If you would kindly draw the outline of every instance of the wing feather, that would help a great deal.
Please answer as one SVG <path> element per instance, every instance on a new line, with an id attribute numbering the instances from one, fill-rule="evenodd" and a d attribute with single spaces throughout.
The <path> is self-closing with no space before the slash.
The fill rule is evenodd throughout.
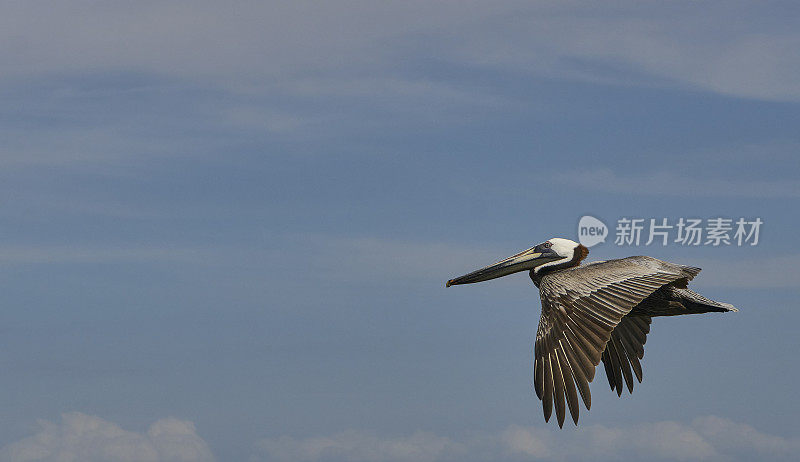
<path id="1" fill-rule="evenodd" d="M 573 379 L 572 371 L 570 365 L 570 364 L 567 360 L 564 344 L 562 347 L 556 350 L 561 368 L 564 386 L 565 396 L 569 410 L 575 424 L 577 424 L 579 413 L 579 406 L 577 394 Z M 562 342 L 567 342 L 565 338 Z"/>
<path id="2" fill-rule="evenodd" d="M 634 383 L 631 375 L 631 369 L 639 382 L 642 382 L 642 370 L 640 361 L 644 354 L 644 345 L 649 328 L 651 318 L 646 316 L 639 316 L 633 317 L 625 316 L 613 331 L 611 338 L 602 357 L 607 374 L 607 378 L 612 389 L 617 391 L 620 396 L 622 391 L 622 383 L 620 376 L 624 377 L 628 390 L 632 394 Z"/>
<path id="3" fill-rule="evenodd" d="M 549 420 L 555 406 L 558 423 L 562 426 L 567 406 L 573 419 L 577 424 L 579 409 L 578 392 L 588 410 L 592 404 L 588 384 L 593 380 L 596 367 L 602 359 L 611 387 L 621 393 L 623 382 L 632 390 L 634 374 L 640 382 L 642 376 L 640 360 L 643 356 L 643 348 L 651 319 L 644 317 L 625 317 L 632 309 L 660 287 L 681 279 L 691 280 L 700 270 L 661 261 L 650 257 L 628 257 L 545 274 L 539 281 L 542 309 L 534 351 L 534 386 L 537 395 L 542 401 L 545 420 Z"/>
<path id="4" fill-rule="evenodd" d="M 637 346 L 631 339 L 631 335 L 624 319 L 623 320 L 614 331 L 619 330 L 621 342 L 625 350 L 627 358 L 630 363 L 637 380 L 641 383 L 642 379 L 642 372 L 640 360 L 643 356 L 643 349 L 641 346 Z"/>
<path id="5" fill-rule="evenodd" d="M 547 344 L 545 341 L 545 352 L 543 368 L 544 369 L 543 410 L 546 423 L 552 415 L 553 397 L 554 384 L 553 380 L 552 365 L 550 358 L 551 354 L 551 350 Z"/>
<path id="6" fill-rule="evenodd" d="M 571 353 L 578 367 L 574 368 L 580 371 L 583 377 L 587 378 L 589 382 L 594 378 L 594 364 L 590 358 L 586 355 L 586 349 L 590 345 L 575 332 L 568 322 L 564 331 L 565 336 L 569 342 Z"/>
<path id="7" fill-rule="evenodd" d="M 621 368 L 623 377 L 630 393 L 632 393 L 633 387 L 633 377 L 629 360 L 626 352 L 618 336 L 612 335 L 611 340 L 615 347 Z"/>
<path id="8" fill-rule="evenodd" d="M 591 394 L 588 385 L 589 381 L 587 378 L 585 369 L 587 365 L 588 358 L 584 359 L 579 359 L 579 354 L 571 339 L 571 334 L 568 327 L 566 339 L 567 346 L 566 350 L 568 362 L 572 368 L 572 373 L 576 387 L 587 409 L 591 408 Z M 575 411 L 571 410 L 576 425 L 579 406 L 576 406 Z M 589 361 L 590 368 L 593 374 L 594 368 Z"/>
<path id="9" fill-rule="evenodd" d="M 544 381 L 544 361 L 539 359 L 540 355 L 540 343 L 536 341 L 534 351 L 534 386 L 537 397 L 541 400 L 543 400 Z"/>
<path id="10" fill-rule="evenodd" d="M 603 354 L 603 360 L 609 362 L 610 364 L 612 375 L 609 379 L 610 383 L 613 379 L 613 383 L 611 385 L 613 391 L 615 388 L 619 396 L 621 396 L 622 388 L 622 368 L 619 355 L 616 346 L 612 340 L 606 346 L 606 348 Z"/>
<path id="11" fill-rule="evenodd" d="M 550 366 L 553 368 L 554 386 L 554 404 L 556 412 L 557 420 L 559 427 L 563 427 L 563 423 L 565 418 L 565 386 L 562 366 L 559 359 L 559 353 L 560 348 L 556 347 L 551 354 L 552 361 Z"/>

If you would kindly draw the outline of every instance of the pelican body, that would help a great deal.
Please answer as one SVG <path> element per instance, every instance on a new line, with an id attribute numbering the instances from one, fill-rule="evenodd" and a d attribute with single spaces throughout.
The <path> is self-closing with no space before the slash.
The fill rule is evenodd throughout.
<path id="1" fill-rule="evenodd" d="M 688 283 L 700 272 L 700 268 L 676 264 L 645 256 L 637 256 L 580 265 L 590 252 L 587 247 L 567 239 L 554 238 L 498 262 L 447 282 L 447 286 L 480 282 L 527 270 L 534 284 L 539 288 L 542 308 L 534 349 L 534 387 L 538 398 L 542 400 L 545 421 L 549 421 L 554 406 L 559 426 L 563 426 L 565 415 L 565 401 L 576 426 L 579 418 L 579 395 L 588 411 L 591 406 L 591 396 L 588 384 L 593 380 L 596 366 L 602 361 L 611 389 L 621 396 L 624 383 L 632 394 L 635 377 L 641 384 L 644 348 L 652 317 L 735 311 L 733 305 L 714 301 L 688 289 Z"/>

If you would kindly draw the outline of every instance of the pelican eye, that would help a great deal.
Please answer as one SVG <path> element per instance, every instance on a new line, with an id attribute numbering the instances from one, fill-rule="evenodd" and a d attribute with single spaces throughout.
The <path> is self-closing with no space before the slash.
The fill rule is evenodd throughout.
<path id="1" fill-rule="evenodd" d="M 552 244 L 549 242 L 543 242 L 545 243 L 541 244 L 543 248 L 551 248 Z"/>

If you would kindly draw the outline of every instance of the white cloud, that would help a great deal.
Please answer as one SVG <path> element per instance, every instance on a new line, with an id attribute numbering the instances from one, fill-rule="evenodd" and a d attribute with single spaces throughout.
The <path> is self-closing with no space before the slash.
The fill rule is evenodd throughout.
<path id="1" fill-rule="evenodd" d="M 285 436 L 273 439 L 264 439 L 257 442 L 256 447 L 260 452 L 269 456 L 269 460 L 293 462 L 307 462 L 330 458 L 335 458 L 355 462 L 376 462 L 380 461 L 393 462 L 411 461 L 420 462 L 431 462 L 465 454 L 466 447 L 462 444 L 445 437 L 438 436 L 430 433 L 418 432 L 407 437 L 391 438 L 382 438 L 365 433 L 351 430 L 328 437 L 297 439 Z"/>
<path id="2" fill-rule="evenodd" d="M 408 437 L 379 437 L 372 434 L 351 430 L 327 437 L 297 438 L 288 437 L 266 438 L 257 442 L 252 460 L 297 461 L 311 462 L 321 460 L 373 461 L 377 462 L 502 460 L 631 460 L 708 461 L 769 459 L 776 460 L 791 460 L 800 449 L 800 438 L 790 438 L 762 433 L 750 426 L 719 417 L 710 416 L 696 419 L 689 424 L 667 421 L 624 427 L 597 425 L 562 431 L 544 427 L 528 427 L 513 425 L 498 433 L 472 435 L 457 439 L 439 436 L 429 433 L 417 433 Z"/>
<path id="3" fill-rule="evenodd" d="M 595 454 L 611 459 L 624 455 L 633 456 L 641 460 L 651 459 L 662 460 L 707 460 L 719 455 L 712 442 L 706 440 L 692 427 L 677 422 L 662 422 L 641 424 L 631 428 L 616 428 L 599 425 L 591 426 L 587 428 L 588 437 L 570 443 L 566 448 L 575 460 Z"/>
<path id="4" fill-rule="evenodd" d="M 746 454 L 768 454 L 789 459 L 795 458 L 800 451 L 800 437 L 786 438 L 761 432 L 749 425 L 713 416 L 696 418 L 691 425 L 706 439 L 712 441 L 719 446 L 723 446 L 730 452 L 734 451 Z"/>
<path id="5" fill-rule="evenodd" d="M 542 431 L 533 427 L 526 427 L 515 425 L 511 425 L 499 435 L 500 442 L 509 452 L 514 453 L 523 454 L 533 459 L 545 459 L 553 456 L 552 451 L 552 435 L 547 432 Z"/>
<path id="6" fill-rule="evenodd" d="M 0 448 L 0 459 L 4 462 L 212 462 L 214 458 L 208 446 L 197 434 L 193 423 L 172 418 L 162 419 L 152 424 L 146 432 L 142 434 L 125 430 L 113 423 L 97 417 L 80 413 L 63 414 L 60 424 L 47 421 L 39 421 L 39 430 L 33 435 Z"/>

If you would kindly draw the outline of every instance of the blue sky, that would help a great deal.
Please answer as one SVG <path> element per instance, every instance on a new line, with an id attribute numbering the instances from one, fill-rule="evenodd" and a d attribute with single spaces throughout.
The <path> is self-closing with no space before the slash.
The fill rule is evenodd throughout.
<path id="1" fill-rule="evenodd" d="M 0 365 L 0 460 L 296 461 L 613 460 L 650 455 L 665 460 L 792 460 L 800 445 L 796 414 L 798 287 L 796 242 L 800 196 L 800 74 L 798 8 L 793 2 L 616 2 L 613 6 L 582 3 L 514 2 L 81 2 L 10 2 L 0 17 L 0 282 Z M 739 306 L 740 313 L 655 320 L 646 347 L 643 384 L 620 399 L 608 389 L 602 370 L 593 384 L 593 405 L 578 427 L 546 425 L 531 385 L 532 344 L 540 309 L 537 292 L 525 273 L 483 284 L 444 289 L 445 281 L 554 236 L 575 238 L 577 221 L 587 213 L 612 224 L 620 217 L 760 217 L 764 222 L 758 247 L 617 247 L 609 242 L 593 248 L 589 260 L 643 254 L 705 268 L 693 284 L 701 294 Z"/>

